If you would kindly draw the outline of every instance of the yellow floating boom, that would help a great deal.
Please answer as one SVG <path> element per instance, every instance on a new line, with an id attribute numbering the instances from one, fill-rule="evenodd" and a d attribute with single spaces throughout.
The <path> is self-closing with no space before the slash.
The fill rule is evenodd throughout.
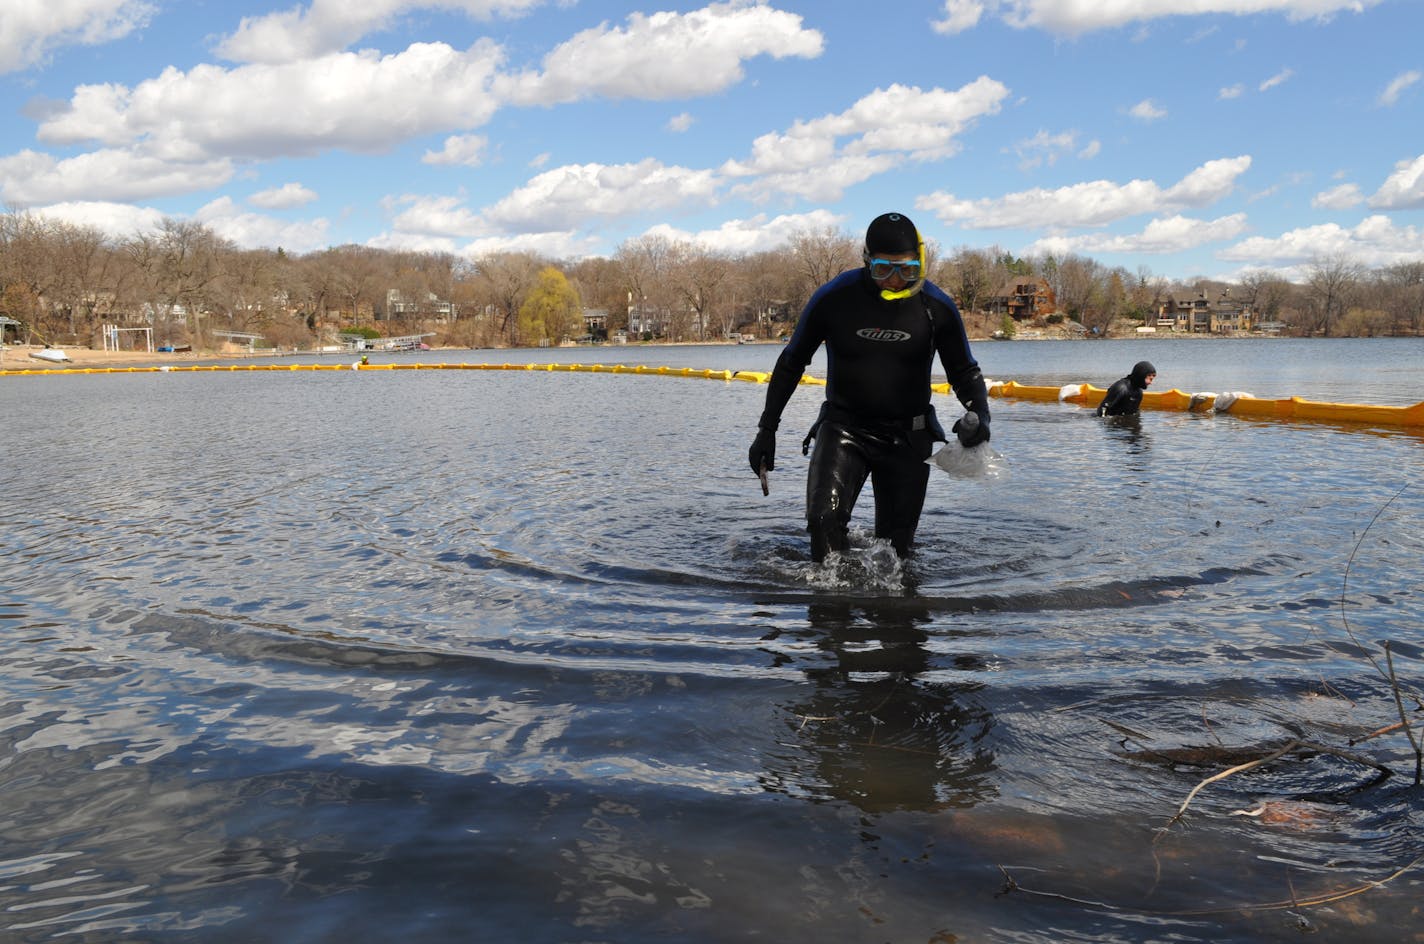
<path id="1" fill-rule="evenodd" d="M 1223 413 L 1238 416 L 1321 422 L 1359 423 L 1394 426 L 1424 426 L 1424 402 L 1408 406 L 1391 406 L 1313 401 L 1298 397 L 1267 399 L 1236 393 L 1187 393 L 1177 389 L 1164 391 L 1146 391 L 1141 400 L 1144 409 Z M 1088 384 L 1073 384 L 1060 387 L 1028 386 L 1009 381 L 990 384 L 991 396 L 1046 401 L 1062 401 L 1092 407 L 1100 403 L 1106 391 Z"/>
<path id="2" fill-rule="evenodd" d="M 215 364 L 109 367 L 83 367 L 0 370 L 0 376 L 194 372 L 357 370 L 361 371 L 428 370 L 503 370 L 623 373 L 765 383 L 771 378 L 768 372 L 622 365 L 541 364 L 393 363 L 334 364 Z M 1240 393 L 1189 393 L 1173 390 L 1144 392 L 1141 406 L 1147 409 L 1223 413 L 1237 416 L 1319 422 L 1357 423 L 1406 427 L 1424 426 L 1424 401 L 1409 407 L 1311 401 L 1298 397 L 1263 399 Z M 1094 408 L 1107 391 L 1085 383 L 1058 387 L 1025 385 L 1010 381 L 989 383 L 990 396 L 1051 402 L 1069 402 Z M 825 385 L 824 379 L 806 375 L 800 381 L 807 385 Z M 952 392 L 948 383 L 932 385 L 935 392 L 948 395 Z"/>

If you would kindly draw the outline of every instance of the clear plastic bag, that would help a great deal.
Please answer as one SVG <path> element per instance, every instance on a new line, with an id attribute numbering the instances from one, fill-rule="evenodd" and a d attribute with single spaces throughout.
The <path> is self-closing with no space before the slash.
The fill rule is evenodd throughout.
<path id="1" fill-rule="evenodd" d="M 994 451 L 987 442 L 967 448 L 953 438 L 936 453 L 926 461 L 954 477 L 976 479 L 1001 477 L 1007 473 L 1007 463 L 1003 455 Z"/>

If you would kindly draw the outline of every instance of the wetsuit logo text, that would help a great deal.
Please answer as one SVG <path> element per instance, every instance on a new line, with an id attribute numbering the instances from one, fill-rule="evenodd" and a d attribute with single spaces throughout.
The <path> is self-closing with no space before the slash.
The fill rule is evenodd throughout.
<path id="1" fill-rule="evenodd" d="M 873 341 L 889 341 L 893 342 L 906 341 L 911 338 L 910 333 L 901 330 L 874 328 L 863 328 L 856 331 L 856 335 L 861 338 Z"/>

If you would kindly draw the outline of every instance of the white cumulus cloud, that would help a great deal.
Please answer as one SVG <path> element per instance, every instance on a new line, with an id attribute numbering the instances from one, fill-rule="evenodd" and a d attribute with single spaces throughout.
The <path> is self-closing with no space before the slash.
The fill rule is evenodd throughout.
<path id="1" fill-rule="evenodd" d="M 597 240 L 573 231 L 553 231 L 497 237 L 487 237 L 471 241 L 458 249 L 459 254 L 472 260 L 491 254 L 507 252 L 526 252 L 552 259 L 580 258 L 594 253 L 597 248 Z"/>
<path id="2" fill-rule="evenodd" d="M 317 200 L 317 193 L 300 184 L 295 182 L 285 184 L 280 187 L 263 190 L 252 195 L 247 199 L 252 205 L 265 209 L 289 209 L 305 205 Z"/>
<path id="3" fill-rule="evenodd" d="M 1358 185 L 1351 183 L 1345 183 L 1317 194 L 1311 200 L 1312 207 L 1337 210 L 1349 209 L 1358 205 L 1363 201 L 1363 196 Z"/>
<path id="4" fill-rule="evenodd" d="M 845 221 L 844 217 L 822 209 L 804 213 L 780 215 L 769 218 L 763 213 L 744 219 L 731 219 L 715 229 L 696 231 L 686 231 L 662 224 L 650 228 L 645 235 L 665 237 L 675 242 L 688 242 L 711 251 L 736 255 L 771 251 L 785 247 L 800 232 L 840 227 Z"/>
<path id="5" fill-rule="evenodd" d="M 951 35 L 960 33 L 977 26 L 986 11 L 985 3 L 981 0 L 944 0 L 944 17 L 933 22 L 932 27 L 937 32 Z"/>
<path id="6" fill-rule="evenodd" d="M 518 234 L 576 232 L 592 221 L 625 218 L 643 213 L 712 205 L 716 201 L 718 182 L 713 172 L 666 165 L 650 158 L 639 163 L 618 165 L 588 164 L 563 166 L 544 171 L 492 205 L 479 210 L 469 208 L 462 197 L 407 195 L 386 200 L 387 208 L 396 213 L 392 224 L 397 235 L 417 235 L 446 238 L 507 240 Z"/>
<path id="7" fill-rule="evenodd" d="M 241 210 L 230 197 L 223 196 L 201 207 L 194 215 L 194 220 L 243 249 L 281 248 L 300 253 L 315 251 L 328 245 L 328 222 L 324 219 L 289 221 Z"/>
<path id="8" fill-rule="evenodd" d="M 398 54 L 383 56 L 373 51 L 334 54 L 315 59 L 275 65 L 250 65 L 229 69 L 204 64 L 185 72 L 171 67 L 131 89 L 116 84 L 78 87 L 66 109 L 45 119 L 38 132 L 40 139 L 57 145 L 96 141 L 113 147 L 146 140 L 151 148 L 182 147 L 191 160 L 203 156 L 248 157 L 307 156 L 333 147 L 366 152 L 383 151 L 406 138 L 450 127 L 474 127 L 485 123 L 499 106 L 488 88 L 503 55 L 492 43 L 482 41 L 462 52 L 441 43 L 415 44 Z"/>
<path id="9" fill-rule="evenodd" d="M 242 18 L 237 29 L 218 44 L 217 53 L 230 61 L 278 63 L 319 57 L 343 50 L 369 33 L 385 27 L 401 14 L 423 10 L 450 10 L 464 13 L 473 18 L 484 19 L 497 15 L 519 15 L 547 0 L 359 0 L 314 0 L 309 4 L 274 13 Z"/>
<path id="10" fill-rule="evenodd" d="M 396 233 L 408 236 L 415 235 L 445 238 L 450 237 L 470 238 L 493 235 L 491 228 L 473 211 L 466 207 L 460 198 L 451 196 L 436 197 L 409 195 L 386 200 L 388 209 L 403 207 L 394 217 L 393 224 Z"/>
<path id="11" fill-rule="evenodd" d="M 679 98 L 712 93 L 742 80 L 744 61 L 758 56 L 816 58 L 824 51 L 823 35 L 802 25 L 802 17 L 763 5 L 731 0 L 686 13 L 663 12 L 631 15 L 624 29 L 604 25 L 581 32 L 555 48 L 543 59 L 542 68 L 500 79 L 500 93 L 518 105 L 545 105 L 571 102 L 593 97 L 653 99 Z"/>
<path id="12" fill-rule="evenodd" d="M 33 210 L 36 216 L 55 220 L 73 225 L 93 228 L 113 238 L 126 238 L 140 234 L 158 232 L 162 226 L 164 214 L 156 209 L 132 204 L 103 201 L 65 201 Z"/>
<path id="13" fill-rule="evenodd" d="M 1417 209 L 1424 208 L 1424 155 L 1415 158 L 1398 162 L 1394 171 L 1376 193 L 1370 197 L 1368 203 L 1374 209 Z"/>
<path id="14" fill-rule="evenodd" d="M 1138 179 L 1121 184 L 1105 180 L 1089 181 L 1052 190 L 1036 188 L 995 199 L 964 200 L 942 190 L 917 199 L 916 208 L 928 211 L 945 224 L 957 223 L 973 229 L 1015 228 L 1061 228 L 1099 226 L 1132 216 L 1209 205 L 1233 192 L 1238 178 L 1251 166 L 1250 156 L 1208 161 L 1168 188 L 1151 181 Z"/>
<path id="15" fill-rule="evenodd" d="M 484 153 L 488 145 L 488 139 L 480 135 L 454 135 L 446 138 L 440 151 L 426 151 L 421 159 L 423 163 L 434 165 L 449 165 L 478 166 L 483 162 Z"/>
<path id="16" fill-rule="evenodd" d="M 1341 255 L 1359 259 L 1367 266 L 1384 266 L 1418 259 L 1420 245 L 1424 243 L 1424 232 L 1413 226 L 1397 226 L 1388 216 L 1376 215 L 1365 219 L 1357 227 L 1349 228 L 1329 223 L 1291 230 L 1277 237 L 1251 237 L 1217 254 L 1220 258 L 1257 265 L 1268 263 L 1283 265 L 1306 263 L 1313 259 Z"/>
<path id="17" fill-rule="evenodd" d="M 786 193 L 817 201 L 836 200 L 847 187 L 894 168 L 906 160 L 934 160 L 952 155 L 959 148 L 955 139 L 981 117 L 997 113 L 1010 90 L 1000 82 L 982 76 L 957 90 L 931 89 L 895 85 L 869 93 L 845 111 L 795 123 L 789 130 L 762 135 L 753 142 L 749 158 L 725 162 L 719 171 L 730 178 L 756 178 L 733 191 L 759 200 Z"/>
<path id="18" fill-rule="evenodd" d="M 593 163 L 562 166 L 541 173 L 484 211 L 482 216 L 503 232 L 556 231 L 574 228 L 591 219 L 612 219 L 691 205 L 708 206 L 715 202 L 717 182 L 712 171 L 665 165 L 650 158 L 634 164 L 609 165 Z"/>
<path id="19" fill-rule="evenodd" d="M 55 49 L 73 45 L 98 45 L 116 40 L 144 27 L 158 8 L 145 0 L 4 0 L 0 5 L 0 74 L 17 71 L 41 62 Z"/>
<path id="20" fill-rule="evenodd" d="M 105 149 L 62 159 L 29 149 L 0 159 L 0 196 L 5 202 L 22 207 L 74 201 L 113 201 L 140 200 L 186 193 L 221 186 L 233 177 L 233 167 L 230 161 L 174 162 L 134 149 Z"/>
<path id="21" fill-rule="evenodd" d="M 1140 233 L 1123 235 L 1093 234 L 1047 237 L 1030 244 L 1024 251 L 1030 254 L 1050 252 L 1061 255 L 1070 253 L 1093 254 L 1105 253 L 1164 254 L 1186 250 L 1210 243 L 1236 238 L 1247 229 L 1246 214 L 1233 214 L 1213 220 L 1200 220 L 1179 215 L 1151 220 Z"/>

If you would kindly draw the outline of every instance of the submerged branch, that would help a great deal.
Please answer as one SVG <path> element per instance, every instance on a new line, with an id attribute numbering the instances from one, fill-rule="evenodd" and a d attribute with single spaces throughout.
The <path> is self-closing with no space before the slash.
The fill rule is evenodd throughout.
<path id="1" fill-rule="evenodd" d="M 1197 794 L 1208 785 L 1265 764 L 1296 751 L 1333 755 L 1356 764 L 1374 769 L 1382 774 L 1375 782 L 1388 777 L 1393 773 L 1388 767 L 1368 757 L 1359 754 L 1304 740 L 1296 739 L 1267 754 L 1220 772 L 1202 781 L 1194 787 L 1165 828 L 1169 828 L 1180 820 Z"/>
<path id="2" fill-rule="evenodd" d="M 1181 820 L 1195 796 L 1209 784 L 1223 780 L 1231 776 L 1257 767 L 1279 758 L 1301 746 L 1300 740 L 1292 740 L 1282 747 L 1267 755 L 1233 767 L 1207 778 L 1199 783 L 1192 789 L 1175 814 L 1167 824 L 1168 828 Z"/>
<path id="3" fill-rule="evenodd" d="M 1260 903 L 1245 903 L 1229 907 L 1167 911 L 1146 911 L 1142 913 L 1176 917 L 1201 917 L 1218 915 L 1288 910 L 1332 904 L 1383 887 L 1418 866 L 1424 857 L 1421 855 L 1383 878 L 1367 880 L 1345 888 L 1299 897 L 1292 886 L 1290 899 Z M 1004 866 L 999 867 L 1005 879 L 1004 887 L 994 897 L 1001 897 L 1014 891 L 1104 911 L 1121 912 L 1122 908 L 1094 900 L 1077 898 L 1059 893 L 1036 890 L 1023 886 L 1017 882 Z"/>
<path id="4" fill-rule="evenodd" d="M 1192 910 L 1162 913 L 1174 916 L 1205 916 L 1221 914 L 1278 910 L 1288 910 L 1301 907 L 1310 907 L 1330 904 L 1382 887 L 1415 868 L 1424 859 L 1421 855 L 1382 879 L 1365 881 L 1345 889 L 1303 897 L 1294 897 L 1281 901 L 1242 905 L 1231 908 Z"/>
<path id="5" fill-rule="evenodd" d="M 1421 773 L 1424 773 L 1424 753 L 1421 749 L 1420 742 L 1410 725 L 1403 703 L 1402 696 L 1395 672 L 1390 642 L 1385 642 L 1384 647 L 1392 690 L 1403 728 L 1415 754 L 1416 763 L 1415 772 L 1415 786 L 1419 786 L 1421 782 Z"/>

